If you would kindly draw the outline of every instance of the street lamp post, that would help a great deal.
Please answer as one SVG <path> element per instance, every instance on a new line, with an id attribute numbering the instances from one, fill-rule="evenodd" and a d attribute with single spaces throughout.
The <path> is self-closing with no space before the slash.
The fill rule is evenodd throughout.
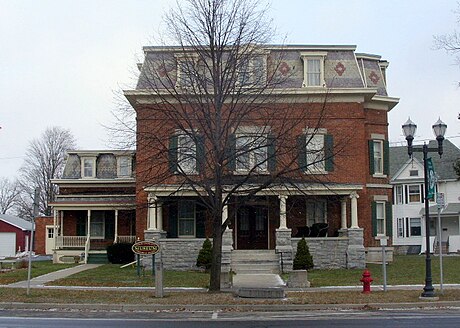
<path id="1" fill-rule="evenodd" d="M 424 197 L 425 215 L 426 261 L 426 266 L 425 285 L 421 297 L 435 297 L 434 288 L 432 284 L 431 260 L 430 253 L 430 237 L 429 214 L 428 181 L 427 162 L 429 152 L 436 152 L 441 156 L 443 152 L 443 147 L 442 145 L 447 125 L 439 119 L 432 127 L 438 143 L 438 148 L 429 148 L 426 143 L 421 147 L 415 148 L 412 144 L 417 126 L 410 119 L 402 126 L 403 132 L 406 138 L 408 146 L 408 155 L 412 157 L 413 152 L 423 152 L 424 178 Z"/>

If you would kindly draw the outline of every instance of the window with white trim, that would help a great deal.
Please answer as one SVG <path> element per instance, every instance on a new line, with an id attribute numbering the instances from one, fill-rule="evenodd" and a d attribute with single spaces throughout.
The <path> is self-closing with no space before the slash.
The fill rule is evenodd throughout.
<path id="1" fill-rule="evenodd" d="M 373 152 L 374 170 L 374 174 L 378 174 L 383 175 L 383 141 L 381 140 L 374 140 L 373 143 Z"/>
<path id="2" fill-rule="evenodd" d="M 194 201 L 179 201 L 178 206 L 178 237 L 195 237 L 195 220 L 196 216 L 195 203 Z"/>
<path id="3" fill-rule="evenodd" d="M 410 234 L 410 236 L 421 236 L 421 218 L 409 218 Z"/>
<path id="4" fill-rule="evenodd" d="M 96 157 L 82 157 L 81 162 L 81 174 L 82 178 L 92 178 L 96 177 Z"/>
<path id="5" fill-rule="evenodd" d="M 306 160 L 310 165 L 309 169 L 315 171 L 325 171 L 325 157 L 324 138 L 324 134 L 315 134 L 313 135 L 307 135 L 306 138 L 307 142 L 306 147 Z"/>
<path id="6" fill-rule="evenodd" d="M 244 58 L 240 60 L 239 66 L 237 69 L 237 82 L 239 86 L 248 87 L 256 85 L 264 85 L 266 82 L 266 56 L 259 55 L 261 56 L 255 56 L 251 58 Z"/>
<path id="7" fill-rule="evenodd" d="M 236 159 L 236 172 L 246 172 L 252 170 L 259 172 L 266 172 L 268 169 L 268 165 L 267 158 L 268 160 L 267 134 L 255 134 L 253 135 L 250 134 L 246 135 L 236 135 L 236 150 L 237 154 Z"/>
<path id="8" fill-rule="evenodd" d="M 421 236 L 421 218 L 417 217 L 417 218 L 402 217 L 404 218 L 397 218 L 397 227 L 398 235 L 396 235 L 400 238 L 419 237 Z"/>
<path id="9" fill-rule="evenodd" d="M 420 203 L 422 198 L 421 193 L 421 185 L 419 184 L 415 184 L 417 185 L 408 185 L 408 197 L 409 203 Z"/>
<path id="10" fill-rule="evenodd" d="M 54 238 L 54 228 L 47 228 L 47 238 Z"/>
<path id="11" fill-rule="evenodd" d="M 178 164 L 181 171 L 187 174 L 191 174 L 196 173 L 197 162 L 196 157 L 196 143 L 190 135 L 182 134 L 178 136 L 177 160 Z"/>
<path id="12" fill-rule="evenodd" d="M 324 72 L 324 60 L 327 54 L 323 52 L 321 53 L 311 52 L 313 53 L 301 53 L 301 57 L 304 63 L 304 76 L 303 87 L 325 87 Z"/>
<path id="13" fill-rule="evenodd" d="M 90 234 L 91 238 L 104 238 L 105 234 L 105 216 L 103 211 L 95 211 L 91 213 L 90 224 Z"/>
<path id="14" fill-rule="evenodd" d="M 395 203 L 398 204 L 402 204 L 404 203 L 403 192 L 403 186 L 401 185 L 397 185 L 395 189 Z"/>
<path id="15" fill-rule="evenodd" d="M 385 216 L 385 202 L 376 202 L 376 215 L 377 231 L 377 235 L 385 235 L 385 227 L 386 223 Z"/>
<path id="16" fill-rule="evenodd" d="M 193 76 L 197 73 L 196 66 L 196 59 L 191 57 L 177 57 L 177 74 L 176 87 L 187 89 L 193 87 Z"/>
<path id="17" fill-rule="evenodd" d="M 132 160 L 130 156 L 121 156 L 117 157 L 117 173 L 118 177 L 130 177 L 132 173 Z"/>

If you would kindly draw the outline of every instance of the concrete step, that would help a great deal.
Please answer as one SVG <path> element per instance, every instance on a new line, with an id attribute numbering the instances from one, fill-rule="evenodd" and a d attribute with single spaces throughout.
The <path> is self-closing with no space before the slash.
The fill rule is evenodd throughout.
<path id="1" fill-rule="evenodd" d="M 267 264 L 260 264 L 256 265 L 250 264 L 235 264 L 237 265 L 232 264 L 232 270 L 236 273 L 274 273 L 278 274 L 280 272 L 279 265 Z"/>
<path id="2" fill-rule="evenodd" d="M 233 271 L 237 273 L 280 273 L 279 255 L 273 250 L 236 250 L 232 252 L 231 266 Z"/>
<path id="3" fill-rule="evenodd" d="M 242 287 L 237 290 L 237 294 L 239 297 L 250 298 L 276 299 L 283 298 L 285 297 L 285 292 L 284 288 L 280 287 L 257 288 L 246 287 Z"/>

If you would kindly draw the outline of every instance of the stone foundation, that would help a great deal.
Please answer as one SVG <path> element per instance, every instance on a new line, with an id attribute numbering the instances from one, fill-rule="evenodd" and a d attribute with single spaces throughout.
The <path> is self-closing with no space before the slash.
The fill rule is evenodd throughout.
<path id="1" fill-rule="evenodd" d="M 347 260 L 348 238 L 344 237 L 319 237 L 315 238 L 305 238 L 310 252 L 312 256 L 315 269 L 326 269 L 347 268 Z M 292 238 L 293 257 L 297 250 L 297 244 L 302 238 Z M 363 259 L 363 266 L 364 264 L 364 257 Z M 292 264 L 291 269 L 292 271 Z"/>

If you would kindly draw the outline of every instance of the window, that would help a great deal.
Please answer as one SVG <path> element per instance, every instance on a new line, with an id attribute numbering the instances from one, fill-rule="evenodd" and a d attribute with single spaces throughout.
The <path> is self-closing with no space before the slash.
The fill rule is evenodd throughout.
<path id="1" fill-rule="evenodd" d="M 398 237 L 400 238 L 417 237 L 421 236 L 421 218 L 410 218 L 407 217 L 403 218 L 399 218 L 397 219 L 397 223 Z"/>
<path id="2" fill-rule="evenodd" d="M 421 219 L 419 218 L 410 218 L 410 236 L 421 236 Z"/>
<path id="3" fill-rule="evenodd" d="M 403 204 L 403 187 L 402 185 L 398 185 L 397 187 L 396 185 L 396 189 L 395 200 L 396 204 Z"/>
<path id="4" fill-rule="evenodd" d="M 180 201 L 178 204 L 178 233 L 179 237 L 195 237 L 195 201 Z"/>
<path id="5" fill-rule="evenodd" d="M 410 176 L 418 176 L 419 174 L 418 175 L 418 170 L 410 170 Z"/>
<path id="6" fill-rule="evenodd" d="M 301 53 L 301 57 L 304 63 L 304 76 L 303 87 L 321 87 L 325 86 L 324 75 L 324 59 L 327 53 L 317 53 L 311 52 L 313 53 Z"/>
<path id="7" fill-rule="evenodd" d="M 409 185 L 408 187 L 408 191 L 409 203 L 420 203 L 421 201 L 421 185 Z"/>
<path id="8" fill-rule="evenodd" d="M 267 161 L 268 157 L 267 136 L 263 134 L 259 135 L 240 135 L 236 137 L 236 149 L 237 153 L 236 162 L 236 171 L 245 172 L 252 170 L 259 172 L 266 172 L 268 168 L 268 163 Z"/>
<path id="9" fill-rule="evenodd" d="M 377 174 L 383 174 L 383 142 L 379 140 L 373 142 L 373 150 L 374 157 L 373 155 L 374 165 L 374 173 Z"/>
<path id="10" fill-rule="evenodd" d="M 90 234 L 91 238 L 104 238 L 105 234 L 105 223 L 104 212 L 102 211 L 93 211 L 91 215 L 90 224 Z"/>
<path id="11" fill-rule="evenodd" d="M 307 201 L 306 206 L 306 216 L 307 226 L 311 226 L 315 223 L 326 223 L 327 220 L 326 215 L 326 202 L 324 201 Z"/>
<path id="12" fill-rule="evenodd" d="M 388 140 L 384 140 L 384 135 L 376 134 L 372 134 L 373 139 L 369 141 L 369 154 L 370 174 L 376 177 L 381 178 L 386 177 L 389 173 L 389 144 Z"/>
<path id="13" fill-rule="evenodd" d="M 132 161 L 130 156 L 122 156 L 117 158 L 118 173 L 118 177 L 130 177 L 132 172 Z"/>
<path id="14" fill-rule="evenodd" d="M 181 171 L 188 174 L 196 173 L 196 144 L 190 135 L 178 135 L 178 152 L 177 156 L 178 165 Z"/>
<path id="15" fill-rule="evenodd" d="M 177 69 L 177 76 L 176 87 L 185 88 L 189 88 L 193 86 L 193 75 L 196 74 L 195 61 L 191 58 L 178 58 Z"/>
<path id="16" fill-rule="evenodd" d="M 387 201 L 381 201 L 380 200 L 372 202 L 372 230 L 373 236 L 387 236 L 391 237 L 392 235 L 393 222 L 392 221 L 392 204 Z M 401 229 L 405 228 L 396 220 L 397 224 L 397 234 L 401 233 Z M 374 196 L 374 200 L 375 198 L 378 196 Z"/>
<path id="17" fill-rule="evenodd" d="M 304 130 L 305 134 L 298 137 L 297 142 L 299 149 L 299 167 L 306 172 L 316 174 L 325 174 L 326 172 L 330 172 L 334 170 L 333 147 L 333 136 L 327 133 L 326 129 L 310 129 L 308 128 Z"/>
<path id="18" fill-rule="evenodd" d="M 377 235 L 385 235 L 385 203 L 383 202 L 376 202 L 376 210 L 377 230 Z"/>
<path id="19" fill-rule="evenodd" d="M 83 157 L 81 161 L 81 164 L 82 170 L 81 174 L 83 178 L 94 178 L 96 175 L 96 158 L 94 157 Z"/>
<path id="20" fill-rule="evenodd" d="M 54 238 L 54 228 L 47 228 L 47 238 Z"/>

